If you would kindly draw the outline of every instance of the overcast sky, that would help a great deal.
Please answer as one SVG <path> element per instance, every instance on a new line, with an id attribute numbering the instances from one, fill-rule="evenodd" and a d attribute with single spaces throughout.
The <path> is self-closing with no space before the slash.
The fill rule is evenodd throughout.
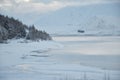
<path id="1" fill-rule="evenodd" d="M 120 4 L 120 0 L 0 0 L 0 11 L 3 12 L 9 13 L 20 14 L 36 13 L 40 14 L 41 13 L 46 13 L 48 12 L 57 10 L 63 8 L 70 6 L 84 6 L 96 4 L 112 3 L 117 3 L 119 2 Z"/>

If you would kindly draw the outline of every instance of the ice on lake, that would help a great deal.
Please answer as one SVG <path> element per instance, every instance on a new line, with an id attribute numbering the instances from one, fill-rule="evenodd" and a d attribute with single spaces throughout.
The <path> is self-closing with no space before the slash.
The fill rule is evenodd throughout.
<path id="1" fill-rule="evenodd" d="M 55 41 L 45 42 L 39 42 L 19 43 L 15 43 L 15 41 L 11 42 L 8 44 L 0 44 L 0 80 L 119 80 L 120 78 L 120 62 L 119 64 L 120 58 L 120 48 L 119 50 L 120 44 L 120 37 L 118 36 L 69 36 L 57 36 L 52 38 Z"/>

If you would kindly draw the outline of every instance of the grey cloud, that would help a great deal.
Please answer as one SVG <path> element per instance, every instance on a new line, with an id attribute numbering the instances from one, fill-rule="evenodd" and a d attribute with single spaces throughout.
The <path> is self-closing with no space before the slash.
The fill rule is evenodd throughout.
<path id="1" fill-rule="evenodd" d="M 15 14 L 18 13 L 16 14 L 21 13 L 19 14 L 23 13 L 21 14 L 30 13 L 36 13 L 34 12 L 39 13 L 45 13 L 50 11 L 54 11 L 68 6 L 83 6 L 95 4 L 106 3 L 116 2 L 120 2 L 120 0 L 29 0 L 29 2 L 24 2 L 27 0 L 0 0 L 0 8 L 2 8 L 2 10 L 6 10 L 6 12 L 10 12 Z"/>

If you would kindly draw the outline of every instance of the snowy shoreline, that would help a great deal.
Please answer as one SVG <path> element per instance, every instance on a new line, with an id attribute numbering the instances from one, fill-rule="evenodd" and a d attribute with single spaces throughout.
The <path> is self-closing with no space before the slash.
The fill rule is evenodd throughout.
<path id="1" fill-rule="evenodd" d="M 30 41 L 26 42 L 25 43 L 23 39 L 17 40 L 10 40 L 8 44 L 0 44 L 0 80 L 39 80 L 37 79 L 44 80 L 86 80 L 106 80 L 110 78 L 110 80 L 118 80 L 120 79 L 119 74 L 120 76 L 120 71 L 118 70 L 109 70 L 100 68 L 100 66 L 97 67 L 97 66 L 91 64 L 87 65 L 85 65 L 89 63 L 84 62 L 79 63 L 79 62 L 83 57 L 83 60 L 88 57 L 91 59 L 87 61 L 89 61 L 91 62 L 92 57 L 85 55 L 81 55 L 73 51 L 77 51 L 76 48 L 77 46 L 79 49 L 86 48 L 82 45 L 86 46 L 90 44 L 88 43 L 94 44 L 93 43 L 93 41 L 96 40 L 102 39 L 100 38 L 93 38 L 89 37 L 87 38 L 88 42 L 86 44 L 81 42 L 83 41 L 86 41 L 86 38 L 74 38 L 74 39 L 67 37 L 67 39 L 63 38 L 62 39 L 56 38 L 58 39 L 52 38 L 56 40 L 54 41 L 46 41 L 32 42 Z M 71 43 L 72 40 L 78 41 L 80 40 L 81 41 L 80 46 L 76 45 L 79 42 L 75 43 L 73 42 Z M 108 38 L 103 38 L 110 41 L 111 41 L 111 39 L 107 37 Z M 119 38 L 115 39 L 114 38 L 114 42 L 118 40 Z M 102 58 L 95 58 L 97 59 L 99 59 L 95 62 L 100 61 L 98 60 Z M 69 40 L 67 41 L 69 42 L 65 41 L 64 43 L 64 40 Z M 64 53 L 64 49 L 69 51 L 65 51 Z M 63 41 L 62 43 L 61 40 L 63 40 Z M 74 46 L 75 48 L 75 49 L 73 48 Z M 80 50 L 81 52 L 83 51 L 81 50 Z"/>

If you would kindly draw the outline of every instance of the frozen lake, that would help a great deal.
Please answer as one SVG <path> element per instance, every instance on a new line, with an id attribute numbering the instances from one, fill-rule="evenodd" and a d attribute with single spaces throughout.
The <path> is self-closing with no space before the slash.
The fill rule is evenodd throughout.
<path id="1" fill-rule="evenodd" d="M 62 36 L 58 36 L 60 37 L 54 37 L 55 42 L 56 41 L 60 41 L 59 42 L 64 45 L 64 49 L 53 51 L 53 53 L 57 53 L 60 55 L 56 58 L 61 60 L 60 61 L 64 60 L 62 61 L 64 62 L 77 63 L 81 64 L 86 65 L 97 67 L 99 67 L 105 69 L 109 69 L 120 70 L 120 48 L 119 50 L 120 46 L 120 37 L 118 36 L 97 36 L 99 37 L 93 36 L 64 36 L 66 37 Z"/>
<path id="2" fill-rule="evenodd" d="M 6 44 L 0 44 L 0 80 L 120 80 L 120 53 L 120 48 L 119 50 L 120 44 L 120 37 L 116 36 L 116 37 L 111 36 L 111 37 L 104 36 L 100 37 L 92 36 L 57 36 L 52 38 L 55 41 L 49 41 L 31 42 L 25 43 L 20 40 L 12 40 L 10 43 Z"/>

